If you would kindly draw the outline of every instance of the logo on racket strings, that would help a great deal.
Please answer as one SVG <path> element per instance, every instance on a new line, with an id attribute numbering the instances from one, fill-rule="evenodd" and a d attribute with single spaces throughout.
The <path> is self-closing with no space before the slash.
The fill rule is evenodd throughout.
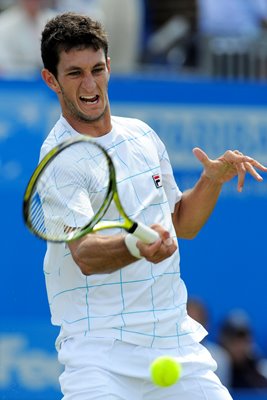
<path id="1" fill-rule="evenodd" d="M 154 183 L 156 187 L 157 188 L 158 188 L 162 187 L 162 183 L 161 176 L 158 174 L 156 174 L 152 176 Z"/>

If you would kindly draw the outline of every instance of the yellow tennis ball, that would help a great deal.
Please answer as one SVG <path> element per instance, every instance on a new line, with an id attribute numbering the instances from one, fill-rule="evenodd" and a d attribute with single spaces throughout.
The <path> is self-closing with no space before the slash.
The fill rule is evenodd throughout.
<path id="1" fill-rule="evenodd" d="M 181 364 L 175 360 L 175 358 L 168 356 L 160 356 L 153 361 L 150 366 L 150 370 L 151 378 L 154 384 L 160 386 L 165 387 L 170 386 L 174 384 L 179 380 L 181 373 Z"/>

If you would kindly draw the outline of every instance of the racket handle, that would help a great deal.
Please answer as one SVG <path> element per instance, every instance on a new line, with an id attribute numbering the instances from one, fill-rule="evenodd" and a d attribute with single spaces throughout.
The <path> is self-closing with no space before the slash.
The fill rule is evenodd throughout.
<path id="1" fill-rule="evenodd" d="M 149 227 L 139 222 L 138 221 L 136 228 L 132 234 L 137 238 L 143 242 L 149 244 L 153 243 L 159 238 L 159 234 L 156 231 Z"/>
<path id="2" fill-rule="evenodd" d="M 145 243 L 148 244 L 154 243 L 159 237 L 159 235 L 156 231 L 141 223 L 135 223 L 135 229 L 130 232 L 132 233 L 127 234 L 125 238 L 125 243 L 129 251 L 134 257 L 139 258 L 143 258 L 140 253 L 139 249 L 136 245 L 137 241 L 140 240 Z"/>

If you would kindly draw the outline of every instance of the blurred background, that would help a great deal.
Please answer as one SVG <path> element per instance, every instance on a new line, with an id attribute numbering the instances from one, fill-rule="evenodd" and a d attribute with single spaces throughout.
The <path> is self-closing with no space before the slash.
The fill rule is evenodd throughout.
<path id="1" fill-rule="evenodd" d="M 38 160 L 40 145 L 59 116 L 59 108 L 55 96 L 45 86 L 40 77 L 40 34 L 45 23 L 50 16 L 67 10 L 83 12 L 103 22 L 110 37 L 110 51 L 112 70 L 109 92 L 113 114 L 141 118 L 151 125 L 166 144 L 178 184 L 183 191 L 196 183 L 201 170 L 192 153 L 192 147 L 199 146 L 212 157 L 217 157 L 228 149 L 239 149 L 267 165 L 267 0 L 53 0 L 0 0 L 0 197 L 1 201 L 0 358 L 0 400 L 61 400 L 58 383 L 61 368 L 57 361 L 54 343 L 58 330 L 51 326 L 42 268 L 45 243 L 34 237 L 24 227 L 22 219 L 22 199 L 26 184 Z M 236 400 L 267 400 L 267 272 L 267 175 L 264 182 L 260 184 L 247 177 L 243 194 L 236 192 L 236 180 L 225 186 L 214 213 L 198 237 L 192 241 L 180 241 L 182 275 L 188 288 L 189 299 L 188 310 L 191 315 L 203 323 L 210 333 L 205 343 L 219 363 L 218 374 L 230 390 Z"/>

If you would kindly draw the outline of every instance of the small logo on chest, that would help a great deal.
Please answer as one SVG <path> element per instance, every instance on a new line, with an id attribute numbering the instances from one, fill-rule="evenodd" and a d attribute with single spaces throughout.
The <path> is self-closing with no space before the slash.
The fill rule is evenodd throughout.
<path id="1" fill-rule="evenodd" d="M 152 175 L 153 180 L 156 187 L 157 188 L 158 188 L 162 187 L 162 183 L 161 176 L 158 174 L 154 174 L 156 175 Z"/>

